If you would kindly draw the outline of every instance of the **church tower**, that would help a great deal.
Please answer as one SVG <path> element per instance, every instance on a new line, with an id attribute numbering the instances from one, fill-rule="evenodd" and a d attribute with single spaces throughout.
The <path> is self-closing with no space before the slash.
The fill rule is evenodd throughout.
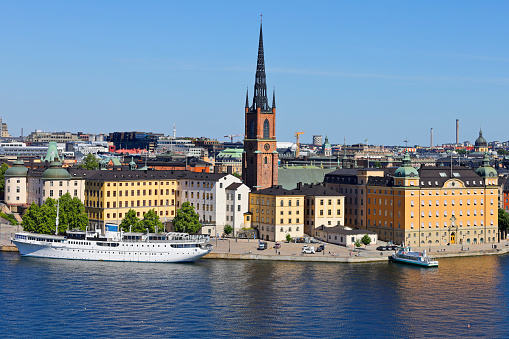
<path id="1" fill-rule="evenodd" d="M 257 68 L 255 77 L 254 94 L 251 106 L 249 102 L 248 92 L 246 95 L 245 118 L 245 133 L 242 174 L 244 183 L 254 190 L 266 188 L 277 185 L 278 179 L 278 155 L 276 147 L 275 124 L 276 109 L 275 100 L 275 90 L 273 93 L 272 108 L 268 104 L 263 44 L 262 23 L 260 23 L 260 32 L 258 53 Z"/>

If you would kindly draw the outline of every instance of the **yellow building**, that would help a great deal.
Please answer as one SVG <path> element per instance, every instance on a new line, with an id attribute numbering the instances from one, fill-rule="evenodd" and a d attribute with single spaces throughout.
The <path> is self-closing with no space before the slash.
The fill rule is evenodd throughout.
<path id="1" fill-rule="evenodd" d="M 489 158 L 485 155 L 482 167 L 474 171 L 469 168 L 460 166 L 448 167 L 421 167 L 419 171 L 412 167 L 408 154 L 404 157 L 402 166 L 391 176 L 369 178 L 367 186 L 367 229 L 376 232 L 380 240 L 417 246 L 443 246 L 447 244 L 493 243 L 498 241 L 498 178 L 496 170 L 489 166 Z"/>
<path id="2" fill-rule="evenodd" d="M 303 207 L 304 217 L 304 230 L 305 234 L 313 236 L 315 235 L 315 229 L 321 226 L 328 227 L 332 227 L 340 225 L 344 225 L 344 205 L 345 197 L 326 187 L 322 184 L 316 185 L 313 184 L 309 185 L 299 183 L 297 187 L 294 191 L 305 195 L 305 206 Z"/>
<path id="3" fill-rule="evenodd" d="M 304 216 L 303 212 L 304 202 L 304 194 L 291 190 L 287 190 L 277 185 L 271 187 L 253 192 L 249 194 L 249 210 L 250 214 L 245 217 L 247 218 L 251 217 L 251 227 L 256 228 L 261 239 L 272 241 L 281 241 L 285 240 L 288 234 L 293 238 L 303 237 L 304 233 Z"/>
<path id="4" fill-rule="evenodd" d="M 144 214 L 151 209 L 155 210 L 161 221 L 172 220 L 176 213 L 176 203 L 177 175 L 170 171 L 91 171 L 85 178 L 85 206 L 89 219 L 89 223 L 92 228 L 104 228 L 105 223 L 119 224 L 131 208 L 135 211 L 138 218 L 142 219 Z"/>

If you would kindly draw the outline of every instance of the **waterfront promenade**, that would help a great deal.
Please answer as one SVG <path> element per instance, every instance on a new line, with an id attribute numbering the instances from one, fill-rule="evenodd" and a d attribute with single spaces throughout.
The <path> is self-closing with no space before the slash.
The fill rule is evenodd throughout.
<path id="1" fill-rule="evenodd" d="M 302 254 L 303 243 L 290 243 L 282 242 L 279 249 L 274 248 L 274 242 L 267 241 L 268 249 L 264 250 L 258 250 L 258 239 L 250 239 L 220 238 L 211 240 L 213 251 L 202 258 L 207 259 L 259 260 L 290 261 L 331 262 L 353 263 L 360 262 L 387 261 L 387 257 L 394 251 L 377 251 L 375 247 L 387 245 L 379 240 L 376 245 L 372 244 L 358 249 L 325 243 L 325 251 L 312 254 Z M 445 245 L 437 247 L 425 247 L 412 247 L 413 250 L 421 252 L 426 249 L 431 257 L 441 258 L 469 256 L 496 255 L 504 254 L 509 252 L 509 241 L 503 240 L 494 248 L 493 244 L 465 244 Z M 21 230 L 21 226 L 0 225 L 0 251 L 17 251 L 17 248 L 9 241 L 14 234 Z M 320 244 L 307 244 L 316 248 Z"/>
<path id="2" fill-rule="evenodd" d="M 281 248 L 277 249 L 274 248 L 274 242 L 267 242 L 269 248 L 265 250 L 258 250 L 258 240 L 236 239 L 227 239 L 222 240 L 220 239 L 214 239 L 212 243 L 214 247 L 212 252 L 203 257 L 205 259 L 225 259 L 248 260 L 304 261 L 325 262 L 340 262 L 347 263 L 364 262 L 387 261 L 387 257 L 395 251 L 377 251 L 375 247 L 386 245 L 385 243 L 380 241 L 375 245 L 369 245 L 360 249 L 346 248 L 342 246 L 330 244 L 325 244 L 325 251 L 312 254 L 302 254 L 302 243 L 289 243 L 281 242 Z M 438 258 L 491 255 L 497 255 L 504 254 L 509 252 L 509 243 L 505 240 L 495 244 L 496 248 L 491 244 L 466 244 L 462 246 L 461 244 L 445 245 L 438 247 L 431 247 L 431 252 L 428 247 L 413 247 L 412 250 L 421 252 L 425 249 L 431 257 Z M 319 244 L 307 244 L 316 248 Z"/>

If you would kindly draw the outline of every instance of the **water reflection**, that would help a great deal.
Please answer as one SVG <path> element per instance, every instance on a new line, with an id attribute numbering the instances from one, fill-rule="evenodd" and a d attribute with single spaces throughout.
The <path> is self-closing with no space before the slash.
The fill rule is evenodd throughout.
<path id="1" fill-rule="evenodd" d="M 448 259 L 440 259 L 440 268 L 430 269 L 387 263 L 352 264 L 201 260 L 192 265 L 166 264 L 111 263 L 19 258 L 11 254 L 0 254 L 0 298 L 5 301 L 5 317 L 0 319 L 0 337 L 33 337 L 43 333 L 48 336 L 101 337 L 196 337 L 200 336 L 223 337 L 393 337 L 403 338 L 426 337 L 473 337 L 500 338 L 509 337 L 505 323 L 509 297 L 509 273 L 506 268 L 509 263 L 509 256 Z"/>

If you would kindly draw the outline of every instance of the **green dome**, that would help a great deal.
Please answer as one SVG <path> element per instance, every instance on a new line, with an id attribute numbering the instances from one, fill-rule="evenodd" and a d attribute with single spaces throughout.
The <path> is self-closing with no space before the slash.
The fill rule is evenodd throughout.
<path id="1" fill-rule="evenodd" d="M 395 173 L 395 177 L 419 177 L 418 171 L 413 167 L 412 168 L 410 158 L 408 153 L 408 151 L 403 158 L 402 165 L 402 166 L 397 169 Z"/>
<path id="2" fill-rule="evenodd" d="M 42 176 L 43 179 L 70 179 L 71 177 L 67 170 L 66 171 L 63 167 L 62 169 L 62 163 L 58 162 L 52 162 L 49 169 L 45 170 Z"/>
<path id="3" fill-rule="evenodd" d="M 13 166 L 6 170 L 4 176 L 9 177 L 17 177 L 26 176 L 28 171 L 28 169 L 24 166 L 24 162 L 21 160 L 16 160 L 13 164 Z"/>
<path id="4" fill-rule="evenodd" d="M 485 153 L 484 156 L 483 160 L 483 164 L 481 167 L 477 168 L 475 172 L 479 175 L 483 177 L 497 177 L 498 175 L 497 170 L 490 166 L 490 159 L 487 153 Z"/>
<path id="5" fill-rule="evenodd" d="M 480 146 L 484 146 L 484 147 L 488 146 L 486 139 L 482 136 L 482 130 L 480 130 L 479 135 L 475 142 L 475 146 L 480 147 Z"/>

